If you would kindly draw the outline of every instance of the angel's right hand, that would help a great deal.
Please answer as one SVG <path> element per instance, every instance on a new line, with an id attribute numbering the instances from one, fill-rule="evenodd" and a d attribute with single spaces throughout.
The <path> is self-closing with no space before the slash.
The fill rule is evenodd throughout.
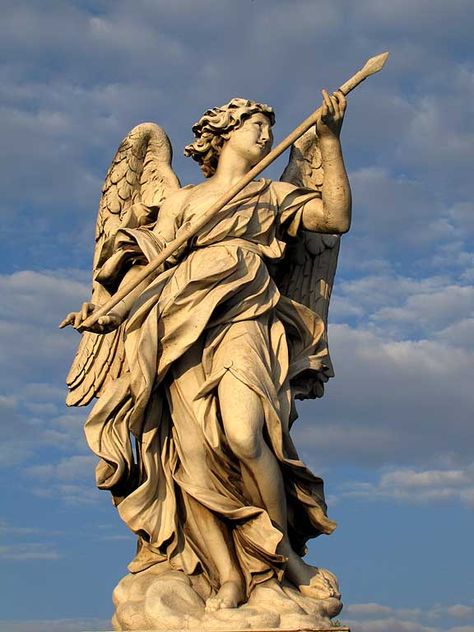
<path id="1" fill-rule="evenodd" d="M 68 313 L 66 317 L 62 321 L 59 325 L 59 328 L 63 328 L 71 324 L 76 330 L 80 326 L 83 321 L 96 309 L 96 305 L 92 303 L 88 302 L 84 302 L 82 306 L 80 311 Z"/>
<path id="2" fill-rule="evenodd" d="M 86 331 L 90 331 L 94 333 L 108 333 L 116 329 L 122 324 L 123 320 L 122 316 L 116 312 L 110 311 L 108 314 L 101 317 L 95 323 L 89 327 L 85 328 Z M 92 303 L 86 302 L 82 305 L 81 311 L 75 312 L 70 312 L 60 324 L 59 327 L 63 328 L 71 324 L 76 329 L 80 329 L 83 322 L 93 313 L 97 306 Z"/>
<path id="3" fill-rule="evenodd" d="M 94 324 L 90 330 L 99 333 L 108 333 L 118 328 L 122 323 L 124 319 L 121 315 L 114 311 L 110 311 L 105 315 L 98 319 L 97 323 Z"/>

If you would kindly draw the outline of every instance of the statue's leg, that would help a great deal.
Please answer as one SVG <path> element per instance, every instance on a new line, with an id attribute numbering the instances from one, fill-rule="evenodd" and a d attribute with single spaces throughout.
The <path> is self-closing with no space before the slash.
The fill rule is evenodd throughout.
<path id="1" fill-rule="evenodd" d="M 221 416 L 227 440 L 232 451 L 240 462 L 245 486 L 252 502 L 257 506 L 263 506 L 267 511 L 271 519 L 285 535 L 287 526 L 287 514 L 286 497 L 281 469 L 275 456 L 263 437 L 264 413 L 260 398 L 256 393 L 234 375 L 231 371 L 227 371 L 220 382 L 218 391 Z"/>
<path id="2" fill-rule="evenodd" d="M 219 588 L 216 594 L 206 600 L 206 611 L 211 612 L 223 608 L 237 608 L 245 599 L 245 592 L 244 583 L 234 551 L 233 542 L 221 521 L 210 511 L 189 495 L 187 501 L 187 508 L 196 516 L 199 523 L 199 529 L 205 540 L 206 549 L 213 558 L 207 562 L 216 567 L 219 580 Z"/>
<path id="3" fill-rule="evenodd" d="M 266 509 L 272 521 L 282 532 L 282 538 L 277 552 L 287 557 L 286 574 L 289 580 L 305 592 L 314 582 L 318 569 L 305 563 L 301 557 L 293 550 L 289 540 L 287 528 L 287 504 L 283 475 L 278 460 L 265 438 L 265 415 L 261 397 L 257 392 L 268 392 L 270 397 L 269 381 L 273 383 L 275 368 L 271 366 L 268 351 L 261 336 L 265 328 L 256 321 L 244 321 L 231 326 L 225 340 L 221 346 L 217 363 L 230 369 L 225 372 L 219 384 L 218 391 L 220 412 L 224 429 L 229 446 L 241 464 L 242 481 L 252 503 Z M 255 390 L 250 387 L 252 380 L 264 380 Z M 281 419 L 280 423 L 287 425 L 288 419 Z"/>
<path id="4" fill-rule="evenodd" d="M 287 557 L 286 576 L 304 592 L 306 587 L 310 593 L 310 585 L 318 573 L 318 569 L 305 563 L 295 552 L 291 546 L 287 531 L 287 509 L 286 496 L 281 468 L 275 456 L 265 440 L 263 431 L 264 423 L 264 413 L 260 398 L 256 393 L 228 370 L 219 384 L 219 401 L 222 420 L 227 440 L 231 449 L 240 462 L 244 484 L 253 503 L 266 509 L 272 521 L 281 531 L 283 536 L 277 552 Z"/>
<path id="5" fill-rule="evenodd" d="M 201 346 L 196 343 L 173 367 L 173 377 L 169 389 L 169 395 L 174 427 L 174 435 L 181 464 L 182 471 L 180 475 L 189 479 L 193 486 L 205 490 L 212 488 L 204 436 L 198 421 L 197 405 L 195 397 L 204 380 L 201 364 L 202 352 Z M 220 587 L 216 595 L 207 600 L 206 610 L 236 607 L 245 600 L 244 582 L 236 556 L 232 538 L 223 522 L 219 520 L 217 516 L 190 494 L 186 494 L 187 514 L 191 513 L 200 540 L 205 533 L 204 542 L 200 541 L 201 548 L 212 558 L 207 561 L 206 567 L 216 569 Z M 187 525 L 192 529 L 194 525 Z"/>

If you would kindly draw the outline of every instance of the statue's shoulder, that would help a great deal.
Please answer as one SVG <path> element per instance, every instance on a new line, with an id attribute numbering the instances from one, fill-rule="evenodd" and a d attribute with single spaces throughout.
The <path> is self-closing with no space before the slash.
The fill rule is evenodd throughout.
<path id="1" fill-rule="evenodd" d="M 280 206 L 287 197 L 289 195 L 294 192 L 297 188 L 296 186 L 290 183 L 281 181 L 272 181 L 269 188 L 271 192 L 273 199 L 277 206 Z"/>
<path id="2" fill-rule="evenodd" d="M 197 187 L 191 184 L 183 187 L 174 191 L 167 196 L 163 204 L 162 211 L 164 208 L 164 212 L 170 212 L 174 214 L 178 213 L 184 206 L 192 197 L 196 188 Z"/>
<path id="3" fill-rule="evenodd" d="M 206 180 L 197 184 L 190 184 L 184 187 L 178 192 L 173 194 L 173 196 L 169 198 L 170 204 L 174 205 L 178 211 L 190 206 L 199 205 L 207 202 L 211 204 L 227 190 L 225 189 L 216 187 L 211 183 Z"/>
<path id="4" fill-rule="evenodd" d="M 272 181 L 270 186 L 274 192 L 280 195 L 285 195 L 295 190 L 296 189 L 295 185 L 292 184 L 287 182 L 279 181 Z"/>

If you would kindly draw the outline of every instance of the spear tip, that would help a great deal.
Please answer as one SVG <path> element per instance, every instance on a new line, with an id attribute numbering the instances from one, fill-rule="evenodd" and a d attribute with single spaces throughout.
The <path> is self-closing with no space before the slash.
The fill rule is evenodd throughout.
<path id="1" fill-rule="evenodd" d="M 386 51 L 369 59 L 362 70 L 367 77 L 378 72 L 383 68 L 389 56 L 389 52 Z"/>

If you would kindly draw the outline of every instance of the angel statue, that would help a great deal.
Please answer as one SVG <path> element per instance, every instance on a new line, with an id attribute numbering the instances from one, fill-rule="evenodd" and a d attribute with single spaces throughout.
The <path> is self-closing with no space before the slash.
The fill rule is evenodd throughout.
<path id="1" fill-rule="evenodd" d="M 341 151 L 340 132 L 347 104 L 343 92 L 324 93 L 318 122 L 293 145 L 289 163 L 280 181 L 253 180 L 144 281 L 84 333 L 67 379 L 69 405 L 82 406 L 98 398 L 85 424 L 86 441 L 99 460 L 96 472 L 98 488 L 110 490 L 119 515 L 138 538 L 136 555 L 114 593 L 116 629 L 219 628 L 215 621 L 242 628 L 314 627 L 338 613 L 342 605 L 335 575 L 304 561 L 307 540 L 334 531 L 335 523 L 327 517 L 322 481 L 300 459 L 289 433 L 296 416 L 294 399 L 322 397 L 325 382 L 333 375 L 327 341 L 327 311 L 337 260 L 340 235 L 349 230 L 351 218 L 351 193 Z M 206 179 L 201 184 L 181 186 L 171 167 L 171 145 L 164 131 L 154 123 L 139 124 L 124 138 L 107 173 L 98 214 L 91 300 L 61 322 L 79 329 L 88 316 L 140 273 L 164 248 L 271 151 L 275 117 L 271 106 L 235 97 L 228 104 L 207 110 L 193 128 L 195 139 L 183 152 L 198 163 Z"/>

